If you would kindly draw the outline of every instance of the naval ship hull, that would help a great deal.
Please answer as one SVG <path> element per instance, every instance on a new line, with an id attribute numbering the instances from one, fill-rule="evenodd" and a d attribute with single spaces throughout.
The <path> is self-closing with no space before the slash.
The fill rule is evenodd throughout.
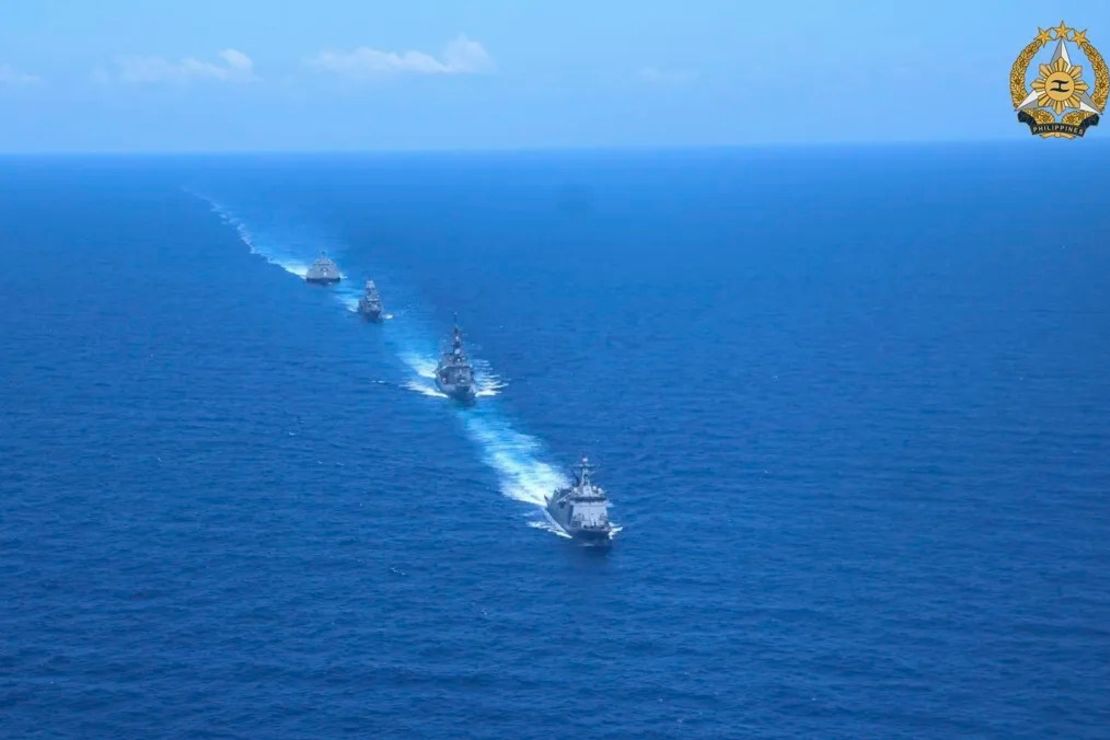
<path id="1" fill-rule="evenodd" d="M 475 403 L 476 399 L 476 392 L 473 386 L 464 386 L 442 383 L 437 378 L 436 385 L 439 390 L 450 398 L 467 405 Z"/>
<path id="2" fill-rule="evenodd" d="M 342 279 L 338 277 L 306 277 L 305 280 L 307 283 L 321 285 L 330 285 L 339 283 Z"/>
<path id="3" fill-rule="evenodd" d="M 605 548 L 610 547 L 612 542 L 610 530 L 598 531 L 591 531 L 579 530 L 568 532 L 574 541 L 586 546 L 592 547 Z"/>
<path id="4" fill-rule="evenodd" d="M 577 542 L 584 545 L 596 547 L 607 547 L 611 545 L 612 539 L 612 527 L 585 528 L 573 525 L 565 520 L 558 508 L 549 500 L 545 508 L 546 516 L 564 532 Z"/>
<path id="5" fill-rule="evenodd" d="M 376 322 L 381 322 L 382 312 L 380 309 L 375 309 L 359 305 L 358 313 L 367 321 Z"/>

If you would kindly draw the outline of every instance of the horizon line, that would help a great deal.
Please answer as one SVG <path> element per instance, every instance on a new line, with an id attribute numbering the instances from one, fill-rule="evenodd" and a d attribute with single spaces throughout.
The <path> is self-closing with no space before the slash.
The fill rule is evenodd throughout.
<path id="1" fill-rule="evenodd" d="M 948 146 L 989 146 L 1010 144 L 1037 139 L 1034 137 L 1012 136 L 1004 138 L 987 139 L 883 140 L 869 141 L 865 140 L 800 142 L 794 141 L 751 143 L 711 144 L 625 144 L 603 145 L 548 145 L 509 147 L 406 147 L 388 149 L 358 148 L 312 149 L 146 149 L 127 150 L 123 149 L 66 149 L 23 151 L 0 151 L 0 158 L 137 157 L 298 156 L 405 155 L 438 154 L 452 155 L 572 153 L 610 153 L 685 152 L 739 150 L 826 149 Z"/>

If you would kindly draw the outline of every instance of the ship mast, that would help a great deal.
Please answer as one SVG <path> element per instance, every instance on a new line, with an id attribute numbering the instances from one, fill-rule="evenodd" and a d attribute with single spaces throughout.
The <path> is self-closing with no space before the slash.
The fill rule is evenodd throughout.
<path id="1" fill-rule="evenodd" d="M 578 468 L 577 473 L 578 485 L 581 487 L 587 487 L 591 485 L 590 476 L 593 467 L 589 462 L 588 457 L 583 456 Z"/>
<path id="2" fill-rule="evenodd" d="M 453 332 L 453 340 L 452 344 L 453 348 L 453 353 L 457 356 L 461 356 L 463 348 L 462 343 L 462 335 L 457 319 L 457 313 L 455 316 L 455 322 Z"/>

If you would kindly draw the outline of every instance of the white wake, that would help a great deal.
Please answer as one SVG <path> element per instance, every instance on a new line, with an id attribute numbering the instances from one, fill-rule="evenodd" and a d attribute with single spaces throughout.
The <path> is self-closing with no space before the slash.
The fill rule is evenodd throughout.
<path id="1" fill-rule="evenodd" d="M 447 397 L 434 388 L 435 373 L 437 362 L 436 356 L 409 350 L 400 352 L 400 358 L 421 380 L 413 380 L 405 385 L 409 388 L 424 395 Z M 475 358 L 472 362 L 477 398 L 487 398 L 497 396 L 508 384 L 493 372 L 488 362 Z"/>
<path id="2" fill-rule="evenodd" d="M 545 531 L 566 539 L 573 539 L 572 535 L 568 533 L 551 520 L 550 517 L 546 517 L 533 519 L 529 521 L 529 525 L 533 528 Z"/>
<path id="3" fill-rule="evenodd" d="M 216 201 L 206 197 L 197 195 L 210 205 L 212 211 L 223 221 L 235 229 L 240 239 L 250 252 L 261 257 L 271 264 L 281 268 L 287 272 L 302 279 L 306 276 L 309 264 L 301 257 L 283 252 L 268 245 L 264 248 L 260 247 L 256 238 L 247 227 L 245 223 L 222 205 Z"/>
<path id="4" fill-rule="evenodd" d="M 467 434 L 477 445 L 485 463 L 498 473 L 502 493 L 512 499 L 540 507 L 545 506 L 547 497 L 557 488 L 567 485 L 567 479 L 558 469 L 542 460 L 543 446 L 536 438 L 515 430 L 508 421 L 480 409 L 463 412 L 463 421 Z"/>
<path id="5" fill-rule="evenodd" d="M 567 478 L 556 468 L 542 459 L 545 454 L 543 444 L 536 438 L 516 430 L 496 407 L 479 405 L 475 408 L 458 408 L 466 434 L 476 445 L 484 462 L 496 472 L 502 494 L 514 500 L 538 507 L 528 525 L 565 537 L 570 536 L 545 516 L 545 500 L 555 489 L 569 484 Z M 230 210 L 215 200 L 193 193 L 209 204 L 213 212 L 223 221 L 235 229 L 240 239 L 251 252 L 302 280 L 306 274 L 310 262 L 271 240 L 259 238 Z M 416 340 L 410 325 L 407 338 L 402 331 L 388 342 L 397 352 L 399 358 L 416 376 L 404 382 L 403 387 L 429 397 L 448 399 L 434 384 L 437 355 L 428 351 L 434 344 Z M 507 385 L 484 360 L 474 359 L 474 367 L 478 398 L 491 398 L 498 395 Z M 332 294 L 346 310 L 357 311 L 361 283 L 347 281 L 332 288 Z M 423 351 L 412 349 L 419 346 Z"/>

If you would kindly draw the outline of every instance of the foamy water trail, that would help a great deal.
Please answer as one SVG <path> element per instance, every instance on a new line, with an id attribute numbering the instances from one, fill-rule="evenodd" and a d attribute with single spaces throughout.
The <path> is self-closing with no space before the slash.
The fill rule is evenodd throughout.
<path id="1" fill-rule="evenodd" d="M 543 460 L 544 446 L 539 440 L 514 428 L 510 421 L 504 418 L 496 407 L 479 405 L 475 408 L 458 409 L 465 432 L 478 449 L 484 462 L 497 473 L 501 492 L 509 498 L 538 507 L 544 507 L 547 497 L 557 488 L 567 484 L 567 479 L 558 469 Z M 416 376 L 405 383 L 405 387 L 426 396 L 447 399 L 435 386 L 435 370 L 437 362 L 435 356 L 415 351 L 402 351 L 400 357 Z M 506 384 L 490 370 L 488 363 L 475 361 L 475 375 L 479 398 L 497 395 Z"/>
<path id="2" fill-rule="evenodd" d="M 570 539 L 574 537 L 564 529 L 543 509 L 541 516 L 537 516 L 529 521 L 529 525 L 533 528 L 549 532 L 563 538 Z M 613 522 L 608 536 L 610 541 L 615 540 L 624 527 Z"/>
<path id="3" fill-rule="evenodd" d="M 537 518 L 529 521 L 529 526 L 533 528 L 545 531 L 566 539 L 573 539 L 571 535 L 561 528 L 548 517 L 544 516 L 543 518 Z"/>
<path id="4" fill-rule="evenodd" d="M 193 193 L 197 197 L 208 203 L 212 211 L 223 221 L 235 229 L 240 239 L 250 252 L 266 260 L 269 264 L 279 267 L 288 273 L 303 280 L 314 257 L 309 259 L 273 240 L 261 238 L 249 229 L 245 222 L 220 203 L 208 197 Z M 329 292 L 340 305 L 352 312 L 357 312 L 358 302 L 361 295 L 361 281 L 350 281 L 350 276 L 341 270 L 343 282 L 329 287 Z M 385 318 L 393 318 L 387 314 Z"/>
<path id="5" fill-rule="evenodd" d="M 477 359 L 473 361 L 475 375 L 475 382 L 477 390 L 476 394 L 478 398 L 491 397 L 498 395 L 502 389 L 506 387 L 507 383 L 494 373 L 489 363 L 483 360 Z"/>
<path id="6" fill-rule="evenodd" d="M 475 408 L 460 409 L 459 412 L 465 432 L 479 450 L 484 462 L 497 473 L 501 492 L 509 498 L 539 507 L 545 506 L 547 496 L 557 488 L 567 484 L 567 479 L 559 470 L 541 459 L 544 451 L 542 443 L 536 438 L 516 430 L 496 407 L 479 405 Z M 405 384 L 407 388 L 426 396 L 447 399 L 435 386 L 435 371 L 437 360 L 436 355 L 413 350 L 399 352 L 400 357 L 416 376 Z M 484 361 L 475 361 L 474 366 L 479 398 L 494 396 L 506 385 Z"/>
<path id="7" fill-rule="evenodd" d="M 349 283 L 346 284 L 342 283 L 333 287 L 333 291 L 336 298 L 348 311 L 355 313 L 358 311 L 358 305 L 361 295 L 358 291 L 351 288 Z"/>
<path id="8" fill-rule="evenodd" d="M 206 197 L 198 195 L 197 196 L 208 203 L 212 211 L 223 221 L 235 229 L 240 239 L 252 254 L 258 255 L 271 264 L 281 268 L 287 272 L 302 279 L 306 276 L 309 265 L 303 258 L 269 246 L 265 248 L 260 247 L 256 238 L 248 228 L 244 222 L 218 202 Z"/>
<path id="9" fill-rule="evenodd" d="M 435 376 L 435 370 L 437 363 L 435 358 L 415 352 L 408 351 L 400 353 L 401 360 L 413 370 L 419 377 L 430 380 L 434 380 Z"/>
<path id="10" fill-rule="evenodd" d="M 498 473 L 502 493 L 515 500 L 541 507 L 545 505 L 547 496 L 557 488 L 567 485 L 567 479 L 556 467 L 541 460 L 543 446 L 536 438 L 518 431 L 506 420 L 488 410 L 475 409 L 463 412 L 463 421 L 467 434 L 478 446 L 484 462 Z"/>
<path id="11" fill-rule="evenodd" d="M 481 406 L 458 410 L 467 436 L 475 443 L 484 462 L 496 472 L 501 491 L 506 497 L 538 507 L 528 525 L 564 537 L 570 536 L 546 517 L 544 507 L 548 496 L 557 488 L 568 484 L 567 478 L 556 468 L 543 460 L 545 447 L 538 439 L 515 429 L 495 406 Z M 404 382 L 403 387 L 426 396 L 446 400 L 447 396 L 435 387 L 435 370 L 439 355 L 432 350 L 434 343 L 420 340 L 409 320 L 386 342 L 415 376 Z M 213 212 L 234 229 L 251 252 L 303 280 L 310 262 L 269 240 L 261 240 L 231 211 L 212 199 L 197 195 L 209 204 Z M 478 398 L 490 398 L 499 394 L 507 385 L 484 360 L 473 361 Z M 357 311 L 361 283 L 348 281 L 332 287 L 332 294 L 346 310 Z"/>
<path id="12" fill-rule="evenodd" d="M 445 399 L 449 397 L 447 395 L 435 388 L 434 383 L 423 378 L 416 380 L 410 380 L 405 382 L 404 387 L 411 390 L 426 396 Z"/>
<path id="13" fill-rule="evenodd" d="M 434 394 L 425 392 L 430 388 L 434 390 L 435 371 L 437 364 L 436 356 L 412 351 L 404 351 L 399 354 L 403 362 L 421 379 L 429 382 L 425 383 L 414 381 L 407 386 L 413 390 L 428 395 L 446 396 L 436 390 Z M 506 382 L 493 372 L 488 362 L 476 359 L 472 361 L 477 397 L 484 398 L 496 396 L 507 386 Z"/>

